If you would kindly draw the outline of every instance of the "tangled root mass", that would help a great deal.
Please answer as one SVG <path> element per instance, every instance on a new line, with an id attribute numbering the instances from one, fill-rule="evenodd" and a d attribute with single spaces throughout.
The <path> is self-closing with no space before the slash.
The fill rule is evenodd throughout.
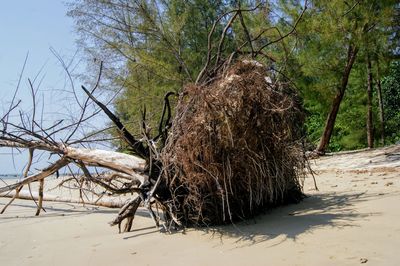
<path id="1" fill-rule="evenodd" d="M 269 208 L 283 204 L 297 202 L 303 198 L 302 183 L 306 161 L 302 147 L 304 114 L 298 97 L 289 84 L 272 80 L 271 75 L 263 65 L 253 61 L 241 61 L 234 65 L 207 85 L 199 86 L 191 85 L 186 87 L 180 97 L 168 139 L 161 155 L 162 159 L 164 187 L 169 191 L 169 209 L 184 225 L 201 225 L 222 224 L 251 217 Z"/>

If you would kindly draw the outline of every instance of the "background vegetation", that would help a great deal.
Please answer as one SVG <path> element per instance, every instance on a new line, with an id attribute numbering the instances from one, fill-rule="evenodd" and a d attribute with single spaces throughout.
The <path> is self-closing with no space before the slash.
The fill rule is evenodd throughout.
<path id="1" fill-rule="evenodd" d="M 114 103 L 116 111 L 134 133 L 138 127 L 142 111 L 146 108 L 149 125 L 156 129 L 161 110 L 164 94 L 169 91 L 179 92 L 185 84 L 194 82 L 205 62 L 207 53 L 208 34 L 215 23 L 215 33 L 209 39 L 216 44 L 231 15 L 221 16 L 231 9 L 259 7 L 252 12 L 242 14 L 247 31 L 240 26 L 241 20 L 236 20 L 228 32 L 222 53 L 229 54 L 249 36 L 253 39 L 263 33 L 262 37 L 253 42 L 256 50 L 296 28 L 287 38 L 269 45 L 264 51 L 263 57 L 255 57 L 274 72 L 289 78 L 300 92 L 304 100 L 304 105 L 308 113 L 307 128 L 310 148 L 315 148 L 326 131 L 327 117 L 334 116 L 334 126 L 327 149 L 333 151 L 367 147 L 370 135 L 375 146 L 390 144 L 400 140 L 400 79 L 399 60 L 400 46 L 399 42 L 400 4 L 392 0 L 347 0 L 315 0 L 306 2 L 302 0 L 244 1 L 172 0 L 78 0 L 69 6 L 69 14 L 75 21 L 80 37 L 79 43 L 84 48 L 89 71 L 96 69 L 100 61 L 105 62 L 103 89 L 122 90 Z M 338 96 L 340 107 L 336 116 L 332 110 Z M 306 3 L 307 9 L 304 15 L 300 15 Z M 346 83 L 346 69 L 349 70 Z M 349 62 L 352 55 L 354 62 Z"/>

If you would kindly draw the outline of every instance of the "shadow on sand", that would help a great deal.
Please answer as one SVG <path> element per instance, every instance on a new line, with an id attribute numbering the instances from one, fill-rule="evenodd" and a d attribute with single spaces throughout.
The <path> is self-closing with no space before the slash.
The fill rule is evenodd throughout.
<path id="1" fill-rule="evenodd" d="M 354 205 L 361 202 L 382 197 L 382 195 L 367 193 L 339 193 L 331 192 L 329 193 L 320 193 L 308 197 L 298 204 L 289 205 L 269 210 L 265 214 L 257 216 L 252 220 L 248 220 L 231 225 L 210 227 L 204 228 L 187 229 L 188 234 L 192 230 L 204 232 L 204 236 L 210 236 L 211 239 L 219 239 L 222 245 L 225 241 L 235 242 L 235 248 L 254 245 L 267 241 L 271 241 L 271 246 L 278 245 L 288 239 L 296 240 L 299 235 L 306 233 L 311 233 L 315 230 L 325 227 L 331 227 L 340 228 L 358 226 L 358 221 L 365 219 L 372 216 L 377 216 L 381 213 L 362 213 L 357 210 Z M 145 228 L 139 228 L 131 232 L 124 238 L 125 240 L 159 232 L 155 227 L 147 227 Z M 184 230 L 170 233 L 186 234 Z M 148 216 L 145 212 L 141 215 Z"/>
<path id="2" fill-rule="evenodd" d="M 270 210 L 263 215 L 258 216 L 251 221 L 244 221 L 233 225 L 202 229 L 205 234 L 211 234 L 213 238 L 219 237 L 222 244 L 226 236 L 233 238 L 240 247 L 257 244 L 265 241 L 276 240 L 273 245 L 278 245 L 288 239 L 296 240 L 299 235 L 306 233 L 311 233 L 315 230 L 325 227 L 331 227 L 340 228 L 352 226 L 358 226 L 357 221 L 373 216 L 381 215 L 378 213 L 361 213 L 355 209 L 354 204 L 372 199 L 380 196 L 367 193 L 321 193 L 306 198 L 301 203 L 285 206 Z"/>
<path id="3" fill-rule="evenodd" d="M 308 197 L 298 204 L 289 205 L 273 209 L 268 211 L 264 214 L 256 217 L 252 220 L 248 220 L 231 225 L 191 229 L 186 231 L 199 230 L 213 238 L 219 238 L 221 243 L 228 239 L 235 241 L 236 247 L 240 247 L 252 245 L 267 241 L 271 241 L 272 245 L 278 245 L 288 239 L 296 240 L 299 235 L 306 233 L 311 233 L 315 230 L 325 227 L 331 227 L 340 228 L 352 226 L 358 226 L 358 221 L 373 216 L 381 215 L 378 213 L 362 213 L 357 210 L 354 205 L 358 203 L 376 198 L 382 197 L 382 195 L 367 193 L 339 193 L 332 192 L 328 193 L 320 193 Z M 19 206 L 32 209 L 32 216 L 24 216 L 19 218 L 34 218 L 39 219 L 48 217 L 61 216 L 81 216 L 93 213 L 114 214 L 118 214 L 118 209 L 111 209 L 89 206 L 85 208 L 74 204 L 69 204 L 61 203 L 61 206 L 53 202 L 51 207 L 47 207 L 48 212 L 38 217 L 33 216 L 36 206 L 29 204 L 14 204 Z M 124 236 L 125 240 L 159 232 L 153 225 L 148 227 L 135 229 Z M 136 216 L 151 218 L 145 209 L 138 209 Z M 13 215 L 8 217 L 0 217 L 0 223 L 7 222 L 8 219 L 15 219 L 18 213 L 13 213 Z M 183 231 L 178 231 L 174 233 L 186 233 Z M 1 208 L 5 204 L 0 204 Z"/>

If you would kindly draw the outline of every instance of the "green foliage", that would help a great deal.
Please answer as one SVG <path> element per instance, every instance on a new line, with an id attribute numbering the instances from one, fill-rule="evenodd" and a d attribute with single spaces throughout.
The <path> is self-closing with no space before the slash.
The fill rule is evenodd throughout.
<path id="1" fill-rule="evenodd" d="M 371 1 L 365 2 L 355 1 L 322 0 L 318 1 L 311 1 L 310 9 L 305 15 L 303 20 L 296 29 L 296 35 L 290 38 L 298 42 L 291 55 L 290 65 L 285 68 L 286 72 L 297 85 L 304 99 L 305 107 L 309 114 L 307 122 L 308 140 L 315 145 L 319 142 L 332 101 L 337 91 L 341 89 L 341 81 L 347 58 L 347 53 L 349 45 L 356 46 L 359 50 L 356 61 L 351 72 L 345 95 L 340 107 L 328 150 L 334 151 L 361 148 L 366 146 L 366 127 L 367 107 L 366 88 L 367 84 L 366 61 L 367 55 L 372 59 L 376 77 L 376 66 L 380 61 L 382 66 L 393 49 L 393 20 L 395 12 L 396 1 Z M 293 21 L 300 1 L 280 1 L 280 10 Z M 373 110 L 376 140 L 379 135 L 379 114 L 376 100 Z"/>
<path id="2" fill-rule="evenodd" d="M 142 117 L 142 112 L 146 109 L 148 125 L 153 128 L 157 128 L 159 118 L 163 105 L 163 96 L 170 91 L 179 91 L 183 85 L 193 81 L 204 63 L 205 56 L 207 49 L 207 37 L 216 17 L 223 12 L 224 6 L 222 1 L 202 1 L 198 0 L 186 1 L 120 1 L 114 0 L 102 1 L 80 0 L 70 6 L 69 15 L 74 18 L 78 31 L 82 36 L 80 40 L 88 55 L 104 61 L 106 68 L 104 77 L 110 81 L 108 85 L 117 90 L 124 89 L 115 102 L 116 110 L 129 129 L 136 134 L 140 133 L 139 123 Z M 215 38 L 221 30 L 221 26 L 217 25 Z"/>
<path id="3" fill-rule="evenodd" d="M 388 138 L 388 143 L 394 143 L 400 141 L 400 62 L 393 62 L 390 66 L 390 71 L 387 76 L 383 78 L 382 83 L 383 97 L 383 101 L 385 108 L 385 113 L 386 123 L 385 132 Z"/>
<path id="4" fill-rule="evenodd" d="M 251 38 L 262 35 L 250 45 L 244 45 L 243 51 L 248 52 L 255 50 L 291 31 L 304 5 L 304 0 L 255 1 L 251 0 L 241 1 L 173 0 L 169 1 L 153 0 L 106 0 L 79 0 L 70 6 L 69 15 L 74 18 L 78 32 L 82 34 L 80 41 L 91 60 L 95 58 L 106 62 L 105 76 L 114 90 L 122 89 L 122 93 L 114 102 L 117 112 L 131 131 L 140 135 L 140 121 L 145 107 L 148 125 L 154 129 L 158 126 L 165 93 L 169 91 L 179 92 L 183 86 L 194 81 L 205 63 L 207 52 L 208 34 L 217 18 L 227 11 L 238 7 L 247 8 L 262 3 L 260 8 L 250 13 L 242 12 L 243 20 Z M 400 117 L 399 110 L 399 63 L 392 64 L 389 75 L 386 66 L 392 55 L 399 52 L 399 4 L 394 0 L 372 1 L 309 0 L 307 9 L 292 35 L 263 49 L 265 56 L 255 58 L 289 79 L 296 85 L 304 99 L 304 106 L 309 115 L 306 123 L 309 143 L 317 144 L 321 136 L 334 96 L 340 88 L 349 46 L 355 46 L 359 50 L 337 118 L 329 148 L 333 151 L 366 147 L 366 123 L 367 107 L 366 84 L 367 80 L 366 61 L 367 56 L 372 60 L 374 79 L 378 78 L 377 65 L 381 65 L 380 75 L 385 77 L 382 82 L 386 121 L 386 132 L 389 137 L 389 143 L 399 140 Z M 239 18 L 228 31 L 222 53 L 226 56 L 249 39 Z M 211 38 L 214 53 L 222 31 L 230 17 L 226 16 L 218 22 Z M 375 93 L 373 112 L 376 140 L 379 135 L 379 112 Z M 277 74 L 276 78 L 283 78 Z"/>

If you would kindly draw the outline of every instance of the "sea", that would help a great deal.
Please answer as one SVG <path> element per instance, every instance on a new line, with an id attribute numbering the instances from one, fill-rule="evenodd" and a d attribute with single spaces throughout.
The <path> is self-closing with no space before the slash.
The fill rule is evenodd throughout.
<path id="1" fill-rule="evenodd" d="M 20 176 L 21 175 L 15 174 L 0 174 L 0 178 L 3 179 L 18 179 Z"/>
<path id="2" fill-rule="evenodd" d="M 22 180 L 23 178 L 21 174 L 0 174 L 0 180 L 6 180 L 10 181 L 15 180 L 15 181 L 20 179 Z M 60 175 L 60 177 L 69 176 L 71 175 Z M 54 176 L 54 178 L 56 178 L 55 175 Z M 1 184 L 0 182 L 0 186 L 1 188 Z M 53 177 L 49 177 L 52 178 L 53 178 Z"/>

